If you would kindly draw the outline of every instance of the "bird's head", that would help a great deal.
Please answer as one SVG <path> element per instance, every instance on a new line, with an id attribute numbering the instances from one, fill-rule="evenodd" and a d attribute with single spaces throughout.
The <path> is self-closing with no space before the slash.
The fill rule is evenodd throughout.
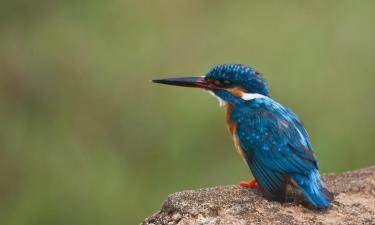
<path id="1" fill-rule="evenodd" d="M 239 103 L 249 99 L 261 96 L 269 96 L 269 92 L 266 83 L 258 72 L 256 72 L 254 68 L 239 64 L 223 64 L 212 68 L 205 76 L 195 77 L 190 77 L 170 78 L 153 80 L 153 82 L 157 83 L 180 86 L 200 88 L 208 91 L 218 97 L 221 103 Z"/>

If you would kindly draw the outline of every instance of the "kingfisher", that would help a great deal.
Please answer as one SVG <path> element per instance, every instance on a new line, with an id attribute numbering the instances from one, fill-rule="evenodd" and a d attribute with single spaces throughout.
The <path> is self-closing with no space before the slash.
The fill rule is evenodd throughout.
<path id="1" fill-rule="evenodd" d="M 320 175 L 318 161 L 315 155 L 307 132 L 298 116 L 288 108 L 275 101 L 271 96 L 267 85 L 261 74 L 251 67 L 241 64 L 223 64 L 212 68 L 205 76 L 156 79 L 151 81 L 156 83 L 186 87 L 199 88 L 209 92 L 217 98 L 222 106 L 226 106 L 226 122 L 236 149 L 250 169 L 255 179 L 245 182 L 240 182 L 241 186 L 252 188 L 259 188 L 266 199 L 282 202 L 286 200 L 287 185 L 300 189 L 309 202 L 317 209 L 329 208 L 332 200 L 332 195 L 325 187 Z"/>

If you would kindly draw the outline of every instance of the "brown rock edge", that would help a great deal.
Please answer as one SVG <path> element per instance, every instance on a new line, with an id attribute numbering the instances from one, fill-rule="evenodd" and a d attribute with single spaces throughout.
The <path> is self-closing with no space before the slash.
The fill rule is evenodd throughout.
<path id="1" fill-rule="evenodd" d="M 281 224 L 285 225 L 302 224 L 333 224 L 337 225 L 346 224 L 375 224 L 375 165 L 368 168 L 341 174 L 328 174 L 322 175 L 328 189 L 333 193 L 335 198 L 330 209 L 324 210 L 316 210 L 310 207 L 300 192 L 289 189 L 287 202 L 282 204 L 264 199 L 259 190 L 249 189 L 237 185 L 216 187 L 187 191 L 180 192 L 169 195 L 167 200 L 164 203 L 160 212 L 156 213 L 145 220 L 142 225 L 169 225 L 176 224 L 180 225 L 203 224 L 243 225 L 248 224 L 254 225 L 259 224 Z"/>

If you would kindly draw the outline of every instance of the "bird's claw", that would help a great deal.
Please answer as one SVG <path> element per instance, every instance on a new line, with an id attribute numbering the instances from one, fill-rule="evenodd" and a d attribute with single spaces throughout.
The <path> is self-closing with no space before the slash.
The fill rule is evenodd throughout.
<path id="1" fill-rule="evenodd" d="M 241 181 L 243 182 L 238 183 L 242 186 L 248 188 L 259 188 L 259 186 L 256 180 L 257 179 L 253 179 L 247 182 Z"/>

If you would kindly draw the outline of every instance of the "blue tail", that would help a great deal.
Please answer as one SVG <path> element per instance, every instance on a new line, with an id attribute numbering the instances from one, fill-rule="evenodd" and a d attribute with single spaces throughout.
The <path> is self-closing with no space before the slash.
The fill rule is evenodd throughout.
<path id="1" fill-rule="evenodd" d="M 292 176 L 300 188 L 301 190 L 307 198 L 313 205 L 314 207 L 319 208 L 327 208 L 329 207 L 332 200 L 332 195 L 326 190 L 322 181 L 319 174 L 318 170 L 312 170 L 308 175 L 294 174 Z"/>

